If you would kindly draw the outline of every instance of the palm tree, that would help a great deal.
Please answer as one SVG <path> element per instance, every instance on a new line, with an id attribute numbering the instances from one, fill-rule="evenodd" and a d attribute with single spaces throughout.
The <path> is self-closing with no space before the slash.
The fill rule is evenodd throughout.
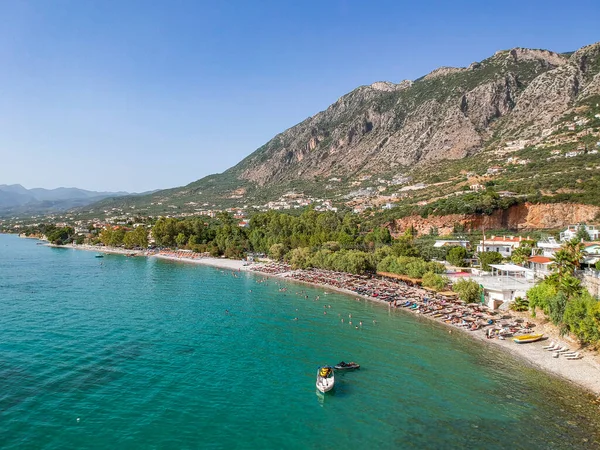
<path id="1" fill-rule="evenodd" d="M 574 264 L 570 253 L 564 248 L 557 251 L 552 259 L 552 263 L 551 268 L 558 271 L 561 276 L 565 274 L 572 273 L 575 269 L 575 264 Z"/>
<path id="2" fill-rule="evenodd" d="M 566 251 L 571 258 L 572 263 L 577 270 L 580 266 L 581 262 L 584 258 L 584 251 L 585 247 L 584 243 L 574 239 L 567 242 L 563 245 L 563 249 Z"/>
<path id="3" fill-rule="evenodd" d="M 559 290 L 565 294 L 568 300 L 581 292 L 581 281 L 573 276 L 571 275 L 567 275 L 562 277 L 559 284 Z"/>

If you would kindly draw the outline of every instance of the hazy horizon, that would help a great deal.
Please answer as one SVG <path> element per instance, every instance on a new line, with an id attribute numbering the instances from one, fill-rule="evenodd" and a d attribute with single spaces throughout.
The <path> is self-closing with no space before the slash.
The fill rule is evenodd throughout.
<path id="1" fill-rule="evenodd" d="M 578 3 L 580 14 L 564 14 L 562 1 L 482 3 L 473 1 L 419 4 L 383 1 L 366 8 L 359 1 L 305 2 L 294 6 L 266 0 L 258 6 L 236 1 L 223 4 L 199 1 L 145 3 L 140 1 L 84 3 L 65 0 L 50 4 L 40 1 L 0 5 L 4 25 L 0 30 L 0 48 L 2 99 L 0 103 L 0 184 L 20 184 L 27 188 L 75 187 L 88 190 L 141 192 L 183 186 L 210 174 L 224 172 L 279 133 L 322 110 L 356 87 L 382 81 L 414 80 L 441 66 L 465 66 L 493 55 L 496 51 L 516 47 L 542 48 L 558 52 L 572 51 L 599 40 L 596 30 L 600 3 L 587 0 Z"/>

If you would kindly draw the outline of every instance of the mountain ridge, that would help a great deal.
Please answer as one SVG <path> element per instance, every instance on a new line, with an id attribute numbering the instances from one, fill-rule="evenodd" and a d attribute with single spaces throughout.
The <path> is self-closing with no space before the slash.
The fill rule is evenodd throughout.
<path id="1" fill-rule="evenodd" d="M 123 192 L 102 192 L 92 191 L 76 188 L 71 188 L 61 187 L 53 189 L 36 188 L 28 189 L 19 184 L 0 184 L 0 214 L 21 214 L 25 213 L 29 214 L 62 211 L 100 201 L 109 197 L 115 197 L 129 195 L 131 193 Z"/>
<path id="2" fill-rule="evenodd" d="M 559 53 L 548 50 L 517 48 L 498 51 L 488 58 L 461 68 L 440 67 L 413 81 L 405 80 L 399 83 L 380 81 L 361 86 L 342 96 L 324 110 L 279 133 L 237 164 L 220 174 L 212 174 L 185 186 L 157 192 L 140 200 L 129 201 L 130 197 L 100 203 L 99 207 L 153 204 L 185 209 L 184 204 L 196 205 L 202 203 L 238 205 L 266 200 L 290 189 L 322 192 L 327 178 L 354 179 L 363 175 L 408 174 L 441 161 L 457 161 L 497 149 L 512 140 L 523 140 L 535 146 L 553 133 L 563 117 L 571 113 L 586 99 L 600 94 L 600 43 L 594 43 L 572 52 Z"/>

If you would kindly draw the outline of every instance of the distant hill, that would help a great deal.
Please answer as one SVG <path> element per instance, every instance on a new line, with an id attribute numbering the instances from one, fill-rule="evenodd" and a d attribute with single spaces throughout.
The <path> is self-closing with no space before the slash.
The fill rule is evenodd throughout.
<path id="1" fill-rule="evenodd" d="M 101 192 L 91 191 L 75 188 L 66 188 L 62 187 L 54 189 L 47 189 L 39 188 L 27 189 L 19 184 L 9 185 L 4 184 L 0 186 L 0 215 L 6 216 L 20 214 L 39 214 L 57 212 L 87 205 L 108 198 L 129 195 L 127 192 Z"/>

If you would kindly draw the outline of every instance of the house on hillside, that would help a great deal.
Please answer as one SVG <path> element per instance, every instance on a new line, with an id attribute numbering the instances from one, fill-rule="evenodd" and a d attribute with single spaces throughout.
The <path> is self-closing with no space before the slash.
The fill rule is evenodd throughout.
<path id="1" fill-rule="evenodd" d="M 533 256 L 528 259 L 529 268 L 532 269 L 536 278 L 544 278 L 552 273 L 551 265 L 553 261 L 551 258 L 543 256 Z"/>
<path id="2" fill-rule="evenodd" d="M 573 225 L 569 225 L 565 230 L 560 233 L 560 241 L 567 241 L 571 240 L 576 237 L 578 231 L 581 224 L 575 224 Z M 600 229 L 593 225 L 583 225 L 584 229 L 586 230 L 590 237 L 591 241 L 597 241 L 600 237 Z"/>
<path id="3" fill-rule="evenodd" d="M 436 240 L 434 244 L 434 248 L 446 247 L 461 246 L 465 248 L 469 248 L 471 243 L 467 240 Z"/>
<path id="4" fill-rule="evenodd" d="M 487 169 L 487 174 L 491 175 L 496 174 L 497 174 L 503 171 L 503 167 L 499 166 L 492 166 Z"/>
<path id="5" fill-rule="evenodd" d="M 554 237 L 549 237 L 538 241 L 536 246 L 533 250 L 533 255 L 542 256 L 552 258 L 557 251 L 561 248 L 561 244 L 556 241 Z"/>
<path id="6" fill-rule="evenodd" d="M 490 236 L 492 237 L 480 241 L 479 245 L 477 247 L 477 252 L 499 252 L 503 257 L 507 258 L 511 256 L 514 249 L 520 247 L 522 241 L 530 240 L 521 238 L 523 237 L 510 236 Z"/>
<path id="7" fill-rule="evenodd" d="M 580 156 L 584 152 L 580 150 L 574 150 L 576 151 L 571 151 L 566 153 L 565 156 L 565 158 L 570 158 Z"/>

